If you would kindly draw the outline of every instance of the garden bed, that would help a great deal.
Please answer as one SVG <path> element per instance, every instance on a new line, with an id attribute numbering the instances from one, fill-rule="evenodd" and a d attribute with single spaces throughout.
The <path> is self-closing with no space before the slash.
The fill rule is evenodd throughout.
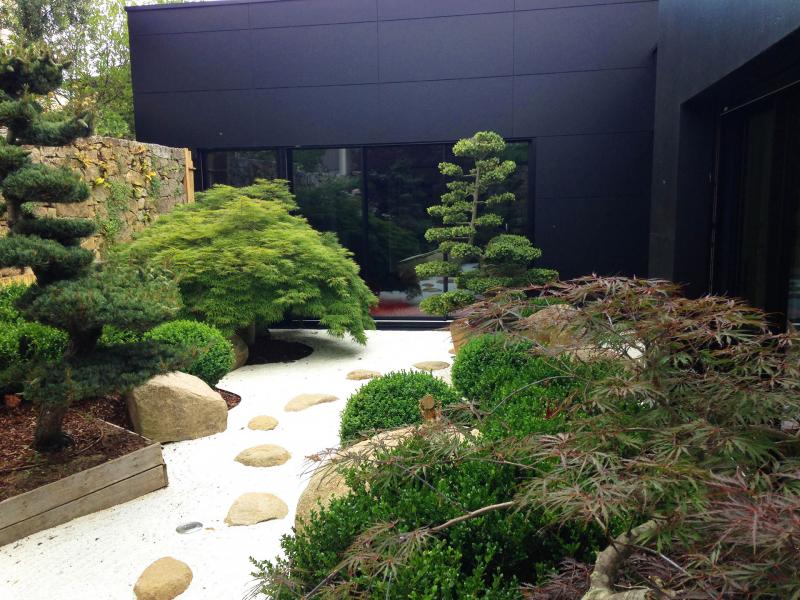
<path id="1" fill-rule="evenodd" d="M 2 408 L 0 426 L 3 430 L 0 473 L 0 546 L 81 516 L 128 501 L 166 486 L 168 482 L 160 445 L 106 421 L 71 410 L 65 422 L 65 431 L 75 439 L 74 445 L 62 452 L 44 457 L 29 448 L 35 421 L 35 412 L 32 406 L 23 405 L 16 409 Z M 13 451 L 7 453 L 9 444 Z"/>

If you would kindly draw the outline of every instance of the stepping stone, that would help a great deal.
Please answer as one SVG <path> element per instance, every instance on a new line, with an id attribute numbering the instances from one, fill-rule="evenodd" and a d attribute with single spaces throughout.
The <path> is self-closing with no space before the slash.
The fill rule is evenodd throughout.
<path id="1" fill-rule="evenodd" d="M 451 347 L 448 352 L 450 353 L 448 354 L 455 355 L 456 353 L 456 349 L 453 347 Z"/>
<path id="2" fill-rule="evenodd" d="M 235 459 L 238 462 L 247 466 L 260 467 L 269 467 L 281 465 L 287 462 L 291 457 L 290 453 L 285 449 L 280 446 L 272 444 L 265 444 L 246 449 L 238 454 Z"/>
<path id="3" fill-rule="evenodd" d="M 266 493 L 245 493 L 235 501 L 229 510 L 224 522 L 230 526 L 245 526 L 275 519 L 282 519 L 288 515 L 288 507 L 284 501 L 272 494 Z"/>
<path id="4" fill-rule="evenodd" d="M 335 396 L 326 394 L 300 394 L 288 402 L 283 410 L 290 412 L 296 412 L 301 411 L 318 404 L 333 402 L 339 399 Z"/>
<path id="5" fill-rule="evenodd" d="M 278 421 L 274 418 L 270 416 L 263 415 L 255 417 L 249 421 L 248 428 L 252 430 L 267 431 L 273 430 L 278 425 Z"/>
<path id="6" fill-rule="evenodd" d="M 365 380 L 377 378 L 381 376 L 381 373 L 375 371 L 365 370 L 354 370 L 347 374 L 346 378 L 349 380 Z"/>
<path id="7" fill-rule="evenodd" d="M 424 361 L 413 364 L 413 366 L 418 369 L 431 372 L 434 371 L 446 369 L 450 366 L 450 363 L 442 361 Z"/>
<path id="8" fill-rule="evenodd" d="M 189 586 L 193 577 L 193 573 L 187 564 L 171 557 L 164 557 L 155 561 L 144 570 L 138 579 L 134 587 L 134 594 L 138 600 L 172 600 L 184 592 Z"/>

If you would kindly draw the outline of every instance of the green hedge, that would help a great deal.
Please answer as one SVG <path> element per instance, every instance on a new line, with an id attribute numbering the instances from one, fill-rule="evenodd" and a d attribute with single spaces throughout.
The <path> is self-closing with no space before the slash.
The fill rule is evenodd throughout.
<path id="1" fill-rule="evenodd" d="M 212 387 L 232 369 L 235 360 L 233 347 L 229 340 L 217 329 L 212 326 L 197 321 L 185 320 L 178 320 L 162 324 L 145 333 L 143 339 L 160 342 L 186 351 L 189 357 L 184 371 L 202 379 Z M 120 338 L 124 339 L 124 335 L 118 334 Z"/>
<path id="2" fill-rule="evenodd" d="M 443 406 L 460 400 L 459 394 L 445 382 L 427 373 L 399 371 L 370 381 L 349 398 L 341 419 L 340 437 L 343 444 L 359 439 L 363 434 L 372 430 L 395 428 L 421 422 L 419 402 L 422 397 L 429 394 L 439 400 Z"/>
<path id="3" fill-rule="evenodd" d="M 20 284 L 12 284 L 5 286 L 0 286 L 0 326 L 12 323 L 21 323 L 23 320 L 15 305 L 16 300 L 25 292 L 28 286 Z"/>

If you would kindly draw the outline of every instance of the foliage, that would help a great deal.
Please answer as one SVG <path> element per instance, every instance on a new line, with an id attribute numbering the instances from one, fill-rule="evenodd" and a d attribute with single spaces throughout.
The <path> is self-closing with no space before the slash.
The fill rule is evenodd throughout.
<path id="1" fill-rule="evenodd" d="M 28 286 L 23 284 L 9 284 L 11 285 L 0 286 L 0 325 L 16 324 L 24 321 L 16 307 L 15 303 L 24 293 Z"/>
<path id="2" fill-rule="evenodd" d="M 384 453 L 368 461 L 351 456 L 336 465 L 352 469 L 355 492 L 312 522 L 310 529 L 284 541 L 288 562 L 261 563 L 262 592 L 281 591 L 286 596 L 375 597 L 423 551 L 442 541 L 453 546 L 452 533 L 457 527 L 479 527 L 484 519 L 523 518 L 496 540 L 500 549 L 522 548 L 529 553 L 523 572 L 500 567 L 505 583 L 515 574 L 526 597 L 540 599 L 592 597 L 609 599 L 618 591 L 627 597 L 781 599 L 799 595 L 800 489 L 800 358 L 797 333 L 773 333 L 764 314 L 727 297 L 684 298 L 673 284 L 655 280 L 589 277 L 569 282 L 536 286 L 479 303 L 467 317 L 484 330 L 501 330 L 513 338 L 526 334 L 526 317 L 554 302 L 569 304 L 572 346 L 561 349 L 570 359 L 534 342 L 530 356 L 557 363 L 570 384 L 552 398 L 544 419 L 562 418 L 567 426 L 556 432 L 518 430 L 511 414 L 505 432 L 486 430 L 497 410 L 471 407 L 483 435 L 457 444 L 452 436 L 420 431 L 417 438 L 394 453 Z M 426 512 L 418 496 L 392 505 L 393 511 L 348 526 L 339 512 L 362 493 L 369 493 L 372 507 L 406 488 L 425 490 L 438 498 L 437 511 Z M 490 482 L 496 494 L 465 503 L 435 476 L 454 477 L 463 468 L 513 470 L 510 482 Z M 550 562 L 537 568 L 536 540 L 550 541 L 567 531 L 569 541 L 547 555 Z M 627 539 L 599 554 L 590 580 L 591 541 Z M 539 537 L 517 546 L 515 539 L 534 524 Z M 498 344 L 497 338 L 482 338 L 481 345 Z M 473 491 L 483 490 L 481 480 L 471 483 Z M 334 529 L 345 539 L 332 541 Z M 621 557 L 621 561 L 602 561 L 602 557 Z M 549 569 L 561 562 L 561 574 Z M 474 530 L 471 539 L 483 539 Z"/>
<path id="3" fill-rule="evenodd" d="M 357 266 L 332 234 L 322 234 L 312 229 L 305 219 L 289 213 L 296 206 L 285 181 L 258 180 L 254 185 L 242 188 L 217 186 L 198 195 L 196 203 L 178 207 L 138 235 L 131 244 L 116 247 L 114 261 L 156 265 L 167 268 L 176 274 L 185 306 L 191 315 L 218 328 L 227 334 L 257 321 L 272 325 L 290 317 L 317 318 L 335 337 L 348 333 L 361 344 L 366 341 L 364 330 L 374 326 L 368 310 L 376 300 L 359 276 Z"/>
<path id="4" fill-rule="evenodd" d="M 0 188 L 5 199 L 10 233 L 0 241 L 0 267 L 31 267 L 37 281 L 13 301 L 27 328 L 11 344 L 25 370 L 7 376 L 18 379 L 24 376 L 23 396 L 41 405 L 34 444 L 41 451 L 59 450 L 72 441 L 61 430 L 68 404 L 86 397 L 123 391 L 158 373 L 173 369 L 178 357 L 156 344 L 148 343 L 97 350 L 97 344 L 104 326 L 112 323 L 120 328 L 143 331 L 175 314 L 180 308 L 178 291 L 174 283 L 161 273 L 140 269 L 103 269 L 94 264 L 94 253 L 80 247 L 81 239 L 95 231 L 89 220 L 36 216 L 36 203 L 76 203 L 88 198 L 89 188 L 69 170 L 33 164 L 25 150 L 18 147 L 26 143 L 68 144 L 76 137 L 89 134 L 89 118 L 85 115 L 46 114 L 35 96 L 55 92 L 61 84 L 65 64 L 55 61 L 49 54 L 34 48 L 0 53 L 0 124 L 8 128 L 7 141 L 0 144 Z M 46 333 L 45 325 L 63 331 L 68 339 L 62 355 L 54 358 L 59 333 Z M 48 339 L 47 351 L 29 350 L 37 336 Z"/>
<path id="5" fill-rule="evenodd" d="M 420 306 L 424 312 L 443 316 L 474 301 L 477 294 L 485 294 L 495 287 L 506 287 L 527 285 L 549 276 L 552 272 L 528 269 L 529 264 L 542 255 L 525 236 L 506 234 L 490 237 L 489 232 L 500 228 L 504 223 L 503 217 L 492 210 L 517 200 L 513 192 L 504 191 L 504 184 L 517 168 L 513 160 L 503 160 L 507 144 L 498 134 L 491 132 L 478 132 L 473 137 L 459 140 L 453 148 L 454 155 L 474 161 L 474 166 L 467 171 L 460 165 L 444 162 L 439 165 L 440 173 L 454 179 L 447 184 L 448 191 L 441 198 L 441 203 L 428 208 L 429 214 L 441 220 L 444 226 L 429 228 L 425 235 L 428 241 L 437 243 L 446 260 L 419 265 L 416 270 L 420 277 L 457 277 L 458 291 L 444 293 L 444 298 L 434 296 L 424 300 Z M 460 277 L 463 263 L 480 261 L 480 268 Z"/>
<path id="6" fill-rule="evenodd" d="M 125 6 L 132 4 L 164 4 L 169 0 L 148 0 L 137 2 L 121 0 L 9 0 L 0 5 L 0 28 L 10 30 L 13 44 L 25 45 L 36 44 L 50 49 L 72 64 L 71 71 L 45 108 L 58 110 L 65 107 L 75 111 L 89 107 L 96 114 L 95 129 L 98 134 L 116 137 L 134 137 L 133 98 L 131 82 L 129 39 Z M 182 0 L 170 0 L 173 4 Z"/>
<path id="7" fill-rule="evenodd" d="M 0 394 L 17 393 L 22 392 L 28 374 L 35 364 L 58 361 L 67 348 L 68 338 L 64 332 L 35 322 L 24 322 L 0 323 Z"/>
<path id="8" fill-rule="evenodd" d="M 213 386 L 232 369 L 234 362 L 234 354 L 231 342 L 216 328 L 200 322 L 185 320 L 178 320 L 162 324 L 144 334 L 144 339 L 160 342 L 164 344 L 177 347 L 193 358 L 182 370 L 203 379 L 208 385 Z"/>
<path id="9" fill-rule="evenodd" d="M 380 480 L 373 479 L 371 467 L 356 468 L 349 478 L 354 491 L 311 518 L 300 533 L 282 538 L 285 558 L 255 563 L 260 592 L 267 597 L 280 599 L 317 597 L 334 598 L 462 598 L 505 599 L 519 598 L 517 579 L 528 580 L 550 570 L 565 554 L 589 557 L 601 542 L 596 528 L 577 525 L 549 530 L 543 535 L 540 530 L 549 526 L 549 517 L 541 510 L 528 514 L 496 511 L 471 520 L 450 524 L 438 533 L 418 529 L 457 518 L 466 512 L 495 503 L 513 494 L 520 469 L 477 459 L 490 457 L 436 428 L 424 427 L 417 438 L 380 460 Z M 413 471 L 405 471 L 404 464 L 418 465 Z M 396 535 L 407 542 L 398 547 Z M 445 443 L 452 451 L 446 452 L 440 445 Z"/>
<path id="10" fill-rule="evenodd" d="M 399 371 L 370 381 L 349 398 L 342 416 L 340 431 L 341 443 L 351 442 L 374 430 L 395 428 L 421 422 L 419 402 L 425 395 L 432 395 L 443 407 L 461 399 L 448 384 L 428 373 Z"/>
<path id="11" fill-rule="evenodd" d="M 314 186 L 297 186 L 297 203 L 301 213 L 308 219 L 310 225 L 320 231 L 335 232 L 342 245 L 355 253 L 357 257 L 366 253 L 367 259 L 359 262 L 370 266 L 370 272 L 362 275 L 373 289 L 390 289 L 417 290 L 416 282 L 404 278 L 396 272 L 396 265 L 399 260 L 421 253 L 420 243 L 412 233 L 392 221 L 370 213 L 368 217 L 370 234 L 367 238 L 367 249 L 363 247 L 364 243 L 361 195 L 351 193 L 358 185 L 356 178 L 338 177 L 326 177 Z"/>

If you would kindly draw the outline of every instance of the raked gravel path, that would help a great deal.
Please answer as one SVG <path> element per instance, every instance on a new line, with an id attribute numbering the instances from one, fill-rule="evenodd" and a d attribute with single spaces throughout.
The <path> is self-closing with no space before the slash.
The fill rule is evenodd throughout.
<path id="1" fill-rule="evenodd" d="M 348 341 L 335 340 L 322 331 L 299 330 L 277 332 L 276 337 L 306 343 L 316 350 L 308 357 L 296 362 L 244 367 L 226 376 L 219 386 L 243 396 L 241 404 L 229 412 L 227 431 L 202 439 L 164 445 L 170 486 L 133 501 L 83 517 L 0 548 L 0 600 L 131 600 L 133 585 L 143 570 L 152 562 L 167 555 L 186 562 L 193 570 L 194 580 L 179 600 L 240 600 L 251 587 L 249 556 L 265 559 L 280 554 L 280 536 L 291 531 L 296 503 L 308 479 L 305 457 L 338 444 L 338 419 L 348 397 L 368 381 L 348 380 L 346 375 L 357 368 L 385 373 L 402 369 L 411 370 L 418 361 L 451 361 L 449 333 L 438 331 L 371 331 L 365 348 Z M 290 510 L 286 518 L 249 526 L 229 527 L 223 522 L 232 503 L 244 492 L 268 492 L 284 500 Z M 248 467 L 233 461 L 240 451 L 261 444 L 278 444 L 291 452 L 291 459 L 279 466 L 264 468 Z M 284 405 L 296 395 L 306 393 L 334 394 L 339 400 L 295 412 L 284 412 Z M 266 414 L 280 421 L 273 431 L 256 431 L 246 428 L 251 418 Z M 189 521 L 202 521 L 205 530 L 181 535 L 174 528 Z M 433 373 L 449 380 L 449 369 Z"/>

